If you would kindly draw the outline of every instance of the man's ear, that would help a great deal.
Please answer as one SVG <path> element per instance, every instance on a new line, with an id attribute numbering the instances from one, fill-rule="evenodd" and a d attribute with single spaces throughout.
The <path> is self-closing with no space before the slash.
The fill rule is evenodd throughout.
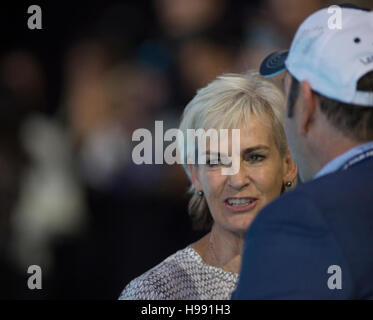
<path id="1" fill-rule="evenodd" d="M 299 130 L 302 135 L 306 135 L 309 131 L 310 127 L 313 123 L 316 109 L 317 99 L 316 95 L 312 91 L 310 84 L 306 81 L 302 81 L 300 84 L 300 97 L 302 105 L 299 109 L 300 109 L 299 116 Z"/>
<path id="2" fill-rule="evenodd" d="M 199 178 L 198 173 L 198 167 L 197 169 L 196 165 L 190 164 L 188 164 L 188 168 L 191 174 L 192 183 L 194 186 L 196 190 L 202 190 L 202 185 Z"/>
<path id="3" fill-rule="evenodd" d="M 295 162 L 291 156 L 290 151 L 288 150 L 283 160 L 284 162 L 284 183 L 289 182 L 289 181 L 294 183 L 292 184 L 295 184 L 298 172 L 298 168 Z"/>

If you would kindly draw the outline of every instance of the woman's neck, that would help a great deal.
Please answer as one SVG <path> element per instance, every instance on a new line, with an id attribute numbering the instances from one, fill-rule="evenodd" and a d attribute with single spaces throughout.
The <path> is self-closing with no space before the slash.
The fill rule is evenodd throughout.
<path id="1" fill-rule="evenodd" d="M 238 273 L 240 272 L 241 264 L 241 257 L 244 240 L 244 234 L 234 233 L 219 226 L 214 224 L 211 231 L 199 240 L 191 245 L 199 254 L 206 263 L 229 272 Z"/>

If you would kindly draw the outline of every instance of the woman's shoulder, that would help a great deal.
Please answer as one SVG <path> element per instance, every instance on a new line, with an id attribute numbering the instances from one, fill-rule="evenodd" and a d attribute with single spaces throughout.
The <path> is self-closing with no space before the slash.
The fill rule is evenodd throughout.
<path id="1" fill-rule="evenodd" d="M 193 266 L 197 260 L 195 251 L 189 246 L 180 250 L 168 257 L 160 263 L 143 274 L 131 281 L 124 289 L 119 298 L 121 300 L 152 300 L 177 299 L 180 294 L 180 287 L 183 287 L 190 279 L 188 275 L 188 268 L 194 267 Z"/>

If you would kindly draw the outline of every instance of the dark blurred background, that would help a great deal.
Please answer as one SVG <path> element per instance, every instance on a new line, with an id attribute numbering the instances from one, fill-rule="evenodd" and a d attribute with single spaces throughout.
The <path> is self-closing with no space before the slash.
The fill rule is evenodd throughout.
<path id="1" fill-rule="evenodd" d="M 101 1 L 79 2 L 65 1 L 1 3 L 0 104 L 0 299 L 116 299 L 127 283 L 171 254 L 201 237 L 203 232 L 193 230 L 187 212 L 187 196 L 188 180 L 180 165 L 134 165 L 131 154 L 134 143 L 131 139 L 134 129 L 145 127 L 154 132 L 154 120 L 163 120 L 165 128 L 177 128 L 182 111 L 197 90 L 223 72 L 241 72 L 258 67 L 261 59 L 273 50 L 287 48 L 300 22 L 319 7 L 339 2 L 319 0 L 268 0 L 258 1 L 198 0 L 164 0 L 138 1 Z M 39 264 L 43 273 L 42 290 L 29 290 L 27 286 L 27 267 Z M 29 30 L 27 8 L 33 4 L 40 5 L 42 12 L 42 30 Z M 372 7 L 371 1 L 349 1 L 359 4 Z"/>

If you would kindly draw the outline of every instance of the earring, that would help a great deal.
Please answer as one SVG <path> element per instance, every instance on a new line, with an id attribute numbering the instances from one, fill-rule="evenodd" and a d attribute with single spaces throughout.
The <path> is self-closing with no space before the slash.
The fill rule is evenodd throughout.
<path id="1" fill-rule="evenodd" d="M 198 196 L 202 197 L 204 193 L 202 193 L 204 192 L 200 190 L 198 191 L 197 192 Z"/>
<path id="2" fill-rule="evenodd" d="M 292 182 L 290 181 L 289 181 L 285 183 L 285 185 L 288 189 L 289 188 L 292 186 Z"/>

